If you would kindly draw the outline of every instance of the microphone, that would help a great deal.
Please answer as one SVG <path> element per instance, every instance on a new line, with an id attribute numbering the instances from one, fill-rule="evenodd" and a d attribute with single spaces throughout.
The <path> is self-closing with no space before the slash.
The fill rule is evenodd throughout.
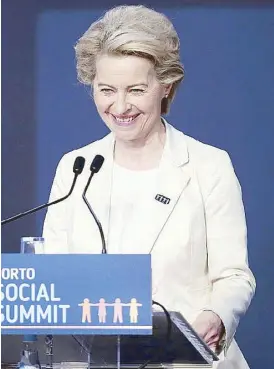
<path id="1" fill-rule="evenodd" d="M 89 203 L 86 197 L 86 193 L 90 184 L 92 178 L 94 174 L 98 173 L 102 166 L 104 161 L 104 157 L 100 155 L 96 155 L 93 160 L 90 166 L 90 169 L 91 173 L 89 177 L 86 185 L 83 192 L 82 197 L 89 210 L 93 217 L 98 227 L 100 233 L 102 244 L 102 254 L 106 254 L 107 252 L 105 239 L 101 223 L 100 222 L 96 216 Z"/>
<path id="2" fill-rule="evenodd" d="M 73 191 L 78 177 L 82 172 L 85 164 L 85 159 L 80 156 L 75 159 L 75 161 L 73 166 L 74 178 L 71 187 L 68 193 L 68 194 L 63 197 L 48 203 L 39 206 L 11 217 L 1 221 L 1 225 L 4 225 L 8 223 L 12 222 L 25 216 L 36 212 L 42 209 L 58 203 L 65 200 L 66 199 L 70 196 Z"/>

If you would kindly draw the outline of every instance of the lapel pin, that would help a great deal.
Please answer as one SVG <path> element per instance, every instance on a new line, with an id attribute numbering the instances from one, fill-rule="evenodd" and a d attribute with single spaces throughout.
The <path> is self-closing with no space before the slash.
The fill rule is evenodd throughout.
<path id="1" fill-rule="evenodd" d="M 155 200 L 160 202 L 166 205 L 170 203 L 170 198 L 167 197 L 160 194 L 158 194 L 155 196 Z"/>

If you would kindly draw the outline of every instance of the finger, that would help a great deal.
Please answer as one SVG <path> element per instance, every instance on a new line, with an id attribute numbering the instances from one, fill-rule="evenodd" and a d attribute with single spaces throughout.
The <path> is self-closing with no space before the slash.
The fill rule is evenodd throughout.
<path id="1" fill-rule="evenodd" d="M 207 342 L 207 343 L 209 346 L 213 344 L 217 345 L 219 342 L 219 337 L 216 337 L 212 339 Z"/>
<path id="2" fill-rule="evenodd" d="M 218 333 L 214 330 L 212 330 L 214 329 L 210 330 L 205 334 L 204 339 L 206 343 L 207 341 L 207 343 L 217 338 L 218 337 Z"/>
<path id="3" fill-rule="evenodd" d="M 210 345 L 214 344 L 218 345 L 220 341 L 220 337 L 217 335 L 218 336 L 213 336 L 213 337 L 207 340 L 204 340 L 206 344 L 210 346 Z"/>
<path id="4" fill-rule="evenodd" d="M 215 352 L 217 347 L 217 344 L 210 344 L 212 345 L 208 345 L 213 352 Z"/>

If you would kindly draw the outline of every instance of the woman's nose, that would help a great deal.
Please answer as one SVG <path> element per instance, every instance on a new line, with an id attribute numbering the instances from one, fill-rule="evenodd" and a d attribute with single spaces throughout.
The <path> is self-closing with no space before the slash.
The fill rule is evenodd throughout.
<path id="1" fill-rule="evenodd" d="M 129 109 L 130 111 L 130 104 L 128 103 L 125 95 L 120 95 L 118 94 L 114 104 L 115 108 L 115 113 L 120 115 L 125 114 Z"/>

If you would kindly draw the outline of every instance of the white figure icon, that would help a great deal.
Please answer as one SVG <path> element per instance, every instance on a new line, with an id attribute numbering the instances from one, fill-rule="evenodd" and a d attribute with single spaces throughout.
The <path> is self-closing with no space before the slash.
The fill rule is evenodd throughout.
<path id="1" fill-rule="evenodd" d="M 129 311 L 130 318 L 130 322 L 133 323 L 137 323 L 138 321 L 138 307 L 140 307 L 143 305 L 139 303 L 138 303 L 136 299 L 137 298 L 132 298 L 130 304 L 128 304 L 130 307 L 130 313 Z"/>

